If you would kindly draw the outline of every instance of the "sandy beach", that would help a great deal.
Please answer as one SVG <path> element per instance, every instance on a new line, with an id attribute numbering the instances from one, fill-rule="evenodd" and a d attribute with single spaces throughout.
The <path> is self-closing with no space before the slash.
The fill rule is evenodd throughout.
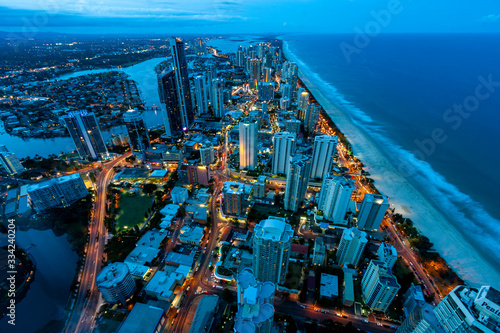
<path id="1" fill-rule="evenodd" d="M 299 67 L 299 77 L 322 106 L 331 119 L 344 134 L 351 144 L 355 155 L 366 165 L 365 169 L 370 172 L 371 176 L 375 181 L 375 187 L 390 198 L 391 207 L 395 207 L 396 211 L 413 220 L 416 227 L 435 244 L 435 248 L 461 278 L 473 286 L 488 284 L 500 289 L 500 276 L 499 267 L 484 258 L 470 242 L 456 228 L 433 203 L 431 198 L 424 196 L 420 190 L 420 186 L 426 186 L 417 181 L 417 177 L 405 178 L 390 160 L 390 156 L 380 148 L 384 142 L 377 142 L 343 110 L 341 106 L 335 103 L 332 96 L 328 96 L 327 88 L 314 73 L 308 73 L 306 66 L 289 51 L 285 41 L 283 49 L 286 58 L 297 63 Z"/>

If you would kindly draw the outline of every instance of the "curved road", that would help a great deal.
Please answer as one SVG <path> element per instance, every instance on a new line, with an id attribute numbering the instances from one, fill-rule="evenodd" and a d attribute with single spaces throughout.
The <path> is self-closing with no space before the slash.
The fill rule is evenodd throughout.
<path id="1" fill-rule="evenodd" d="M 91 332 L 94 324 L 94 319 L 98 310 L 100 294 L 96 287 L 95 278 L 101 267 L 101 261 L 104 250 L 106 230 L 104 224 L 104 218 L 106 214 L 106 200 L 107 188 L 114 174 L 113 167 L 119 164 L 127 157 L 132 154 L 129 152 L 105 164 L 95 181 L 96 187 L 96 195 L 93 207 L 93 213 L 90 226 L 89 239 L 87 246 L 86 258 L 82 274 L 78 294 L 69 321 L 66 326 L 65 332 Z"/>

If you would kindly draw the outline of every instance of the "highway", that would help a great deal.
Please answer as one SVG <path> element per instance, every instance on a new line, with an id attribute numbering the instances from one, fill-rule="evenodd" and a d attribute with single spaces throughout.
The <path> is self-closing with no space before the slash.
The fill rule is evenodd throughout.
<path id="1" fill-rule="evenodd" d="M 89 241 L 87 245 L 86 257 L 79 287 L 78 294 L 66 327 L 65 332 L 91 332 L 94 324 L 94 319 L 98 310 L 100 294 L 96 287 L 95 278 L 100 269 L 104 250 L 106 231 L 104 224 L 104 219 L 106 212 L 107 192 L 107 188 L 114 175 L 113 167 L 119 164 L 127 157 L 132 154 L 129 152 L 105 164 L 96 179 L 96 194 L 93 209 L 89 235 Z"/>

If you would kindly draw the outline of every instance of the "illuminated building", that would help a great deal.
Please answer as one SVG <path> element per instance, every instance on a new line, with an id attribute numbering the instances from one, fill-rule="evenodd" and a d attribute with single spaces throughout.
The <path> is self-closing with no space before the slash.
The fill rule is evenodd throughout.
<path id="1" fill-rule="evenodd" d="M 330 172 L 332 167 L 334 158 L 337 148 L 338 139 L 336 136 L 323 135 L 315 137 L 313 149 L 313 157 L 310 176 L 312 179 L 317 178 L 322 178 L 326 173 Z"/>
<path id="2" fill-rule="evenodd" d="M 279 132 L 274 134 L 273 141 L 272 169 L 272 174 L 288 174 L 288 169 L 289 157 L 295 153 L 296 137 L 296 133 L 284 132 Z"/>
<path id="3" fill-rule="evenodd" d="M 388 208 L 389 204 L 387 196 L 374 194 L 366 193 L 362 202 L 361 207 L 358 214 L 357 223 L 358 228 L 364 230 L 376 231 L 378 230 Z"/>
<path id="4" fill-rule="evenodd" d="M 115 262 L 103 268 L 96 277 L 96 284 L 104 299 L 107 303 L 114 304 L 120 303 L 125 306 L 127 301 L 133 294 L 136 289 L 136 285 L 129 271 L 127 264 L 119 262 Z"/>
<path id="5" fill-rule="evenodd" d="M 170 38 L 170 46 L 172 57 L 174 76 L 177 99 L 179 106 L 181 124 L 182 128 L 189 128 L 194 119 L 192 102 L 191 99 L 191 92 L 188 75 L 184 44 L 179 38 Z"/>
<path id="6" fill-rule="evenodd" d="M 294 232 L 290 224 L 287 224 L 285 218 L 269 216 L 268 219 L 262 221 L 255 226 L 253 242 L 253 270 L 258 281 L 268 281 L 279 284 L 284 283 L 288 268 L 288 263 L 290 255 L 291 244 Z"/>
<path id="7" fill-rule="evenodd" d="M 361 231 L 356 228 L 344 229 L 338 248 L 336 256 L 337 262 L 339 265 L 343 265 L 351 264 L 357 266 L 365 247 L 368 242 L 367 236 L 365 232 Z"/>
<path id="8" fill-rule="evenodd" d="M 96 159 L 106 157 L 109 155 L 105 144 L 96 118 L 94 114 L 83 111 L 78 112 L 71 112 L 67 115 L 62 117 L 63 120 L 75 145 L 80 158 L 85 159 Z"/>
<path id="9" fill-rule="evenodd" d="M 129 136 L 129 143 L 132 151 L 135 155 L 137 153 L 144 154 L 147 149 L 151 148 L 147 125 L 142 115 L 139 111 L 135 110 L 128 110 L 123 116 L 124 122 L 126 126 Z"/>
<path id="10" fill-rule="evenodd" d="M 396 278 L 392 274 L 391 272 L 383 262 L 375 260 L 371 260 L 369 265 L 363 277 L 361 282 L 362 296 L 367 306 L 374 311 L 386 312 L 391 302 L 392 302 L 400 288 Z"/>
<path id="11" fill-rule="evenodd" d="M 296 212 L 302 203 L 303 203 L 308 184 L 311 164 L 310 155 L 293 155 L 289 157 L 289 163 L 285 189 L 284 206 L 285 210 L 288 210 Z"/>
<path id="12" fill-rule="evenodd" d="M 347 225 L 346 214 L 349 208 L 350 199 L 355 188 L 354 182 L 343 177 L 334 175 L 327 173 L 323 178 L 318 203 L 318 209 L 323 212 L 324 219 L 331 221 L 335 224 Z"/>
<path id="13" fill-rule="evenodd" d="M 240 169 L 254 170 L 257 165 L 258 137 L 258 125 L 257 121 L 247 118 L 239 122 L 239 138 L 240 160 Z"/>

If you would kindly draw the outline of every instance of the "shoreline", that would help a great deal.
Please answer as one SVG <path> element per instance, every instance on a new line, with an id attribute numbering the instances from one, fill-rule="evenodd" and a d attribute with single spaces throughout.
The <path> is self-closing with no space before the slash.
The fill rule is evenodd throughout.
<path id="1" fill-rule="evenodd" d="M 333 122 L 346 137 L 350 143 L 356 156 L 363 162 L 375 181 L 375 187 L 390 198 L 390 203 L 395 207 L 396 211 L 412 219 L 418 229 L 434 243 L 434 247 L 442 257 L 459 276 L 471 285 L 490 284 L 495 285 L 500 283 L 500 273 L 495 269 L 495 265 L 482 256 L 479 250 L 475 249 L 435 205 L 430 199 L 426 197 L 419 189 L 422 185 L 413 179 L 409 180 L 402 176 L 390 161 L 391 157 L 379 147 L 381 143 L 374 140 L 342 110 L 342 107 L 330 99 L 316 86 L 303 69 L 302 63 L 288 48 L 287 42 L 283 40 L 283 53 L 286 58 L 296 62 L 299 67 L 299 77 Z"/>

